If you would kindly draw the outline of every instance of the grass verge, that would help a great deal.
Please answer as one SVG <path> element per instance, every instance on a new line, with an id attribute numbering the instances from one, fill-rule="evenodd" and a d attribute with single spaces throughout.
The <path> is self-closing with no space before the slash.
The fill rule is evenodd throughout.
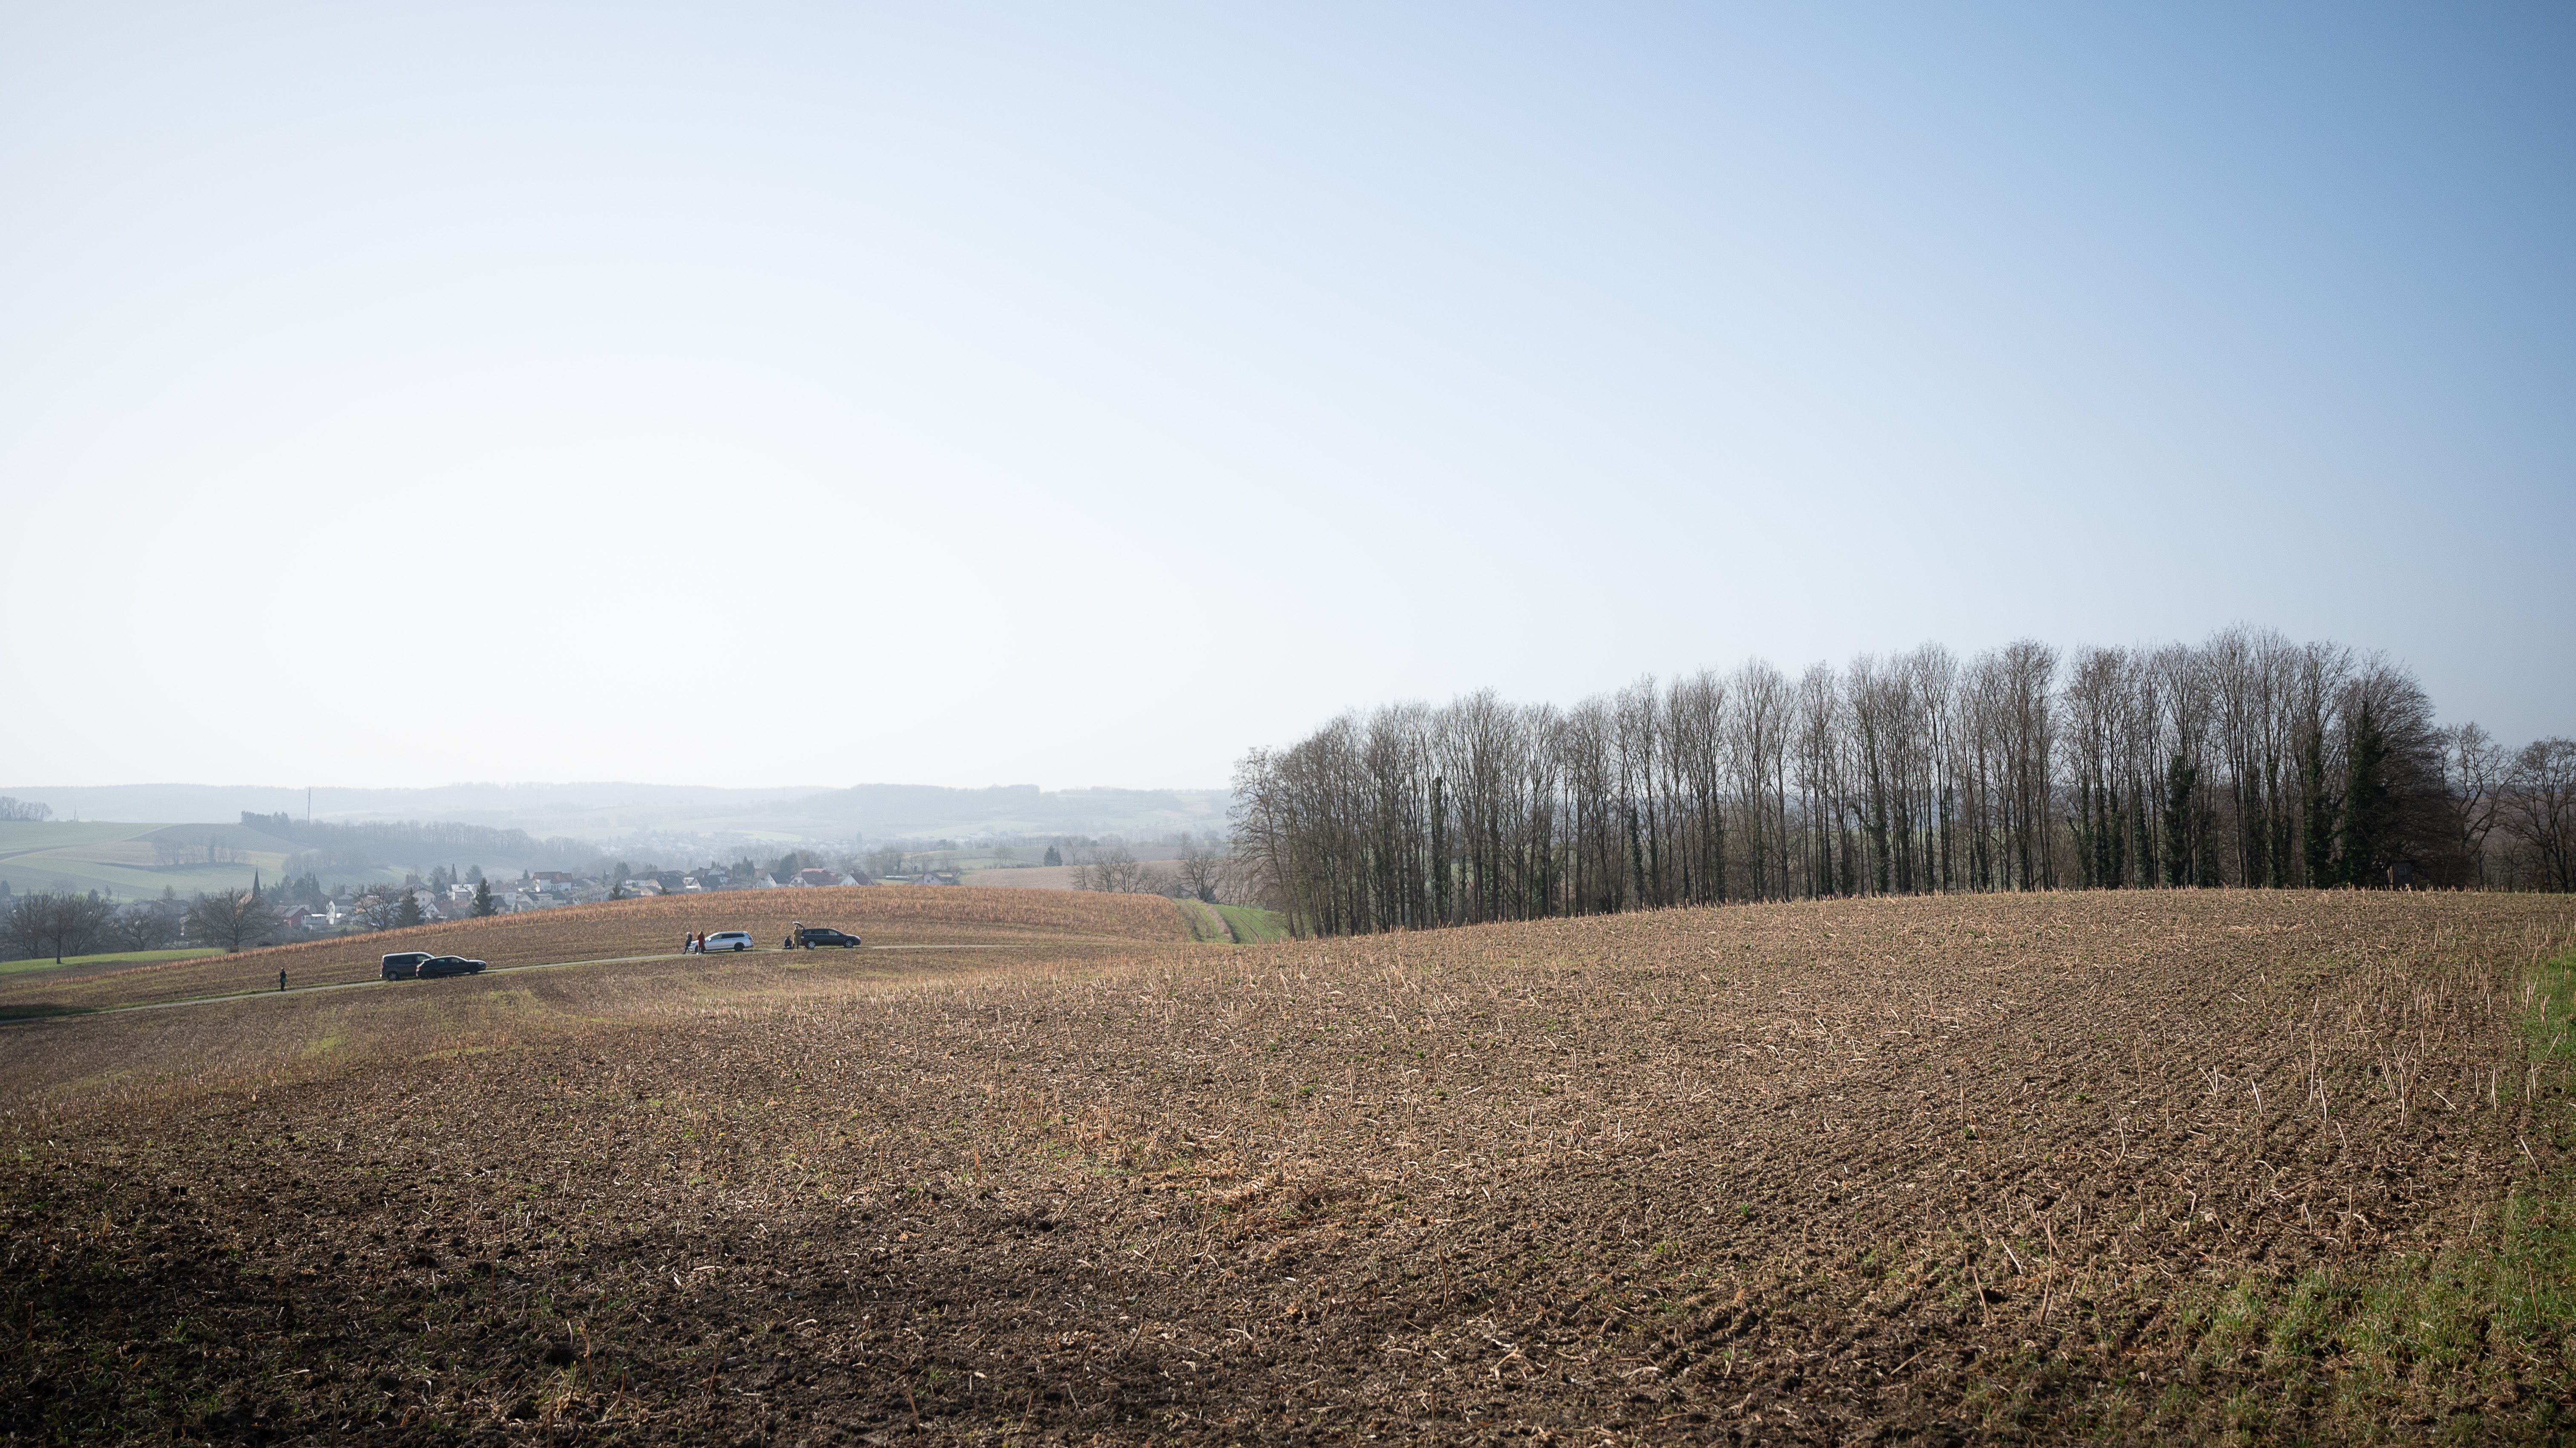
<path id="1" fill-rule="evenodd" d="M 1267 943 L 1288 939 L 1286 916 L 1279 913 L 1246 906 L 1219 905 L 1212 908 L 1228 922 L 1237 941 L 1246 944 Z"/>
<path id="2" fill-rule="evenodd" d="M 1175 900 L 1176 906 L 1188 926 L 1190 939 L 1195 942 L 1234 943 L 1224 921 L 1219 917 L 1214 908 L 1195 900 Z"/>
<path id="3" fill-rule="evenodd" d="M 58 962 L 48 957 L 0 963 L 0 976 L 12 975 L 72 967 L 147 963 L 197 958 L 225 953 L 219 948 L 206 947 L 142 951 L 116 952 L 69 957 Z"/>

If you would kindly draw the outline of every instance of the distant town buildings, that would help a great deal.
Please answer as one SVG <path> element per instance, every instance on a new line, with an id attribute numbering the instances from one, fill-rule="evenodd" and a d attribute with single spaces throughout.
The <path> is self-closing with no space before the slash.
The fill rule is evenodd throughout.
<path id="1" fill-rule="evenodd" d="M 478 885 L 488 887 L 490 907 L 496 914 L 513 914 L 657 895 L 709 893 L 743 889 L 820 889 L 872 884 L 957 885 L 962 877 L 954 868 L 874 879 L 863 871 L 808 865 L 780 876 L 758 871 L 709 869 L 687 874 L 651 870 L 586 875 L 564 870 L 527 871 L 514 878 L 478 872 L 472 881 L 435 871 L 432 882 L 413 876 L 401 884 L 341 886 L 328 892 L 309 890 L 291 897 L 281 888 L 270 896 L 279 918 L 278 938 L 312 937 L 390 928 L 402 919 L 406 896 L 423 923 L 470 918 L 478 906 Z"/>

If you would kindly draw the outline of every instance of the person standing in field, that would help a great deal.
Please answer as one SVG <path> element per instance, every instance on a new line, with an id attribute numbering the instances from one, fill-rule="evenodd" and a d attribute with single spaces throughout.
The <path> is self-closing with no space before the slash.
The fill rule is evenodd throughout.
<path id="1" fill-rule="evenodd" d="M 282 993 L 286 991 L 287 987 L 287 976 L 285 970 L 281 969 L 278 976 L 278 990 Z"/>

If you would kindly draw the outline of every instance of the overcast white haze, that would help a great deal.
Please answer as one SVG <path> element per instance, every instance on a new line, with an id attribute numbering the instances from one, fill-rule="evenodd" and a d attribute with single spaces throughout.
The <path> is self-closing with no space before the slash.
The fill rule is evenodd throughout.
<path id="1" fill-rule="evenodd" d="M 2390 651 L 2419 670 L 2446 719 L 2478 718 L 2507 741 L 2576 730 L 2576 449 L 2576 11 L 2563 6 L 861 7 L 17 5 L 0 12 L 0 512 L 8 569 L 0 775 L 13 781 L 428 785 L 461 779 L 1201 786 L 1346 707 L 1478 688 L 1565 703 L 1641 674 L 1909 647 L 2195 639 L 2236 620 Z"/>

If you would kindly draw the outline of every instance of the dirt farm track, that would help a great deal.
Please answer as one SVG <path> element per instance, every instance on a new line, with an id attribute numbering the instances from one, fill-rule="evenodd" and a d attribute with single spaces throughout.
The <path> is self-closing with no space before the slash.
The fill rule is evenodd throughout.
<path id="1" fill-rule="evenodd" d="M 2576 1432 L 2576 1121 L 2568 1113 L 2576 902 L 2560 897 L 2173 891 L 1756 905 L 1272 946 L 1190 945 L 1130 897 L 1042 904 L 1098 918 L 915 921 L 948 949 L 622 961 L 0 1025 L 0 1441 L 797 1443 L 2565 1441 Z"/>

